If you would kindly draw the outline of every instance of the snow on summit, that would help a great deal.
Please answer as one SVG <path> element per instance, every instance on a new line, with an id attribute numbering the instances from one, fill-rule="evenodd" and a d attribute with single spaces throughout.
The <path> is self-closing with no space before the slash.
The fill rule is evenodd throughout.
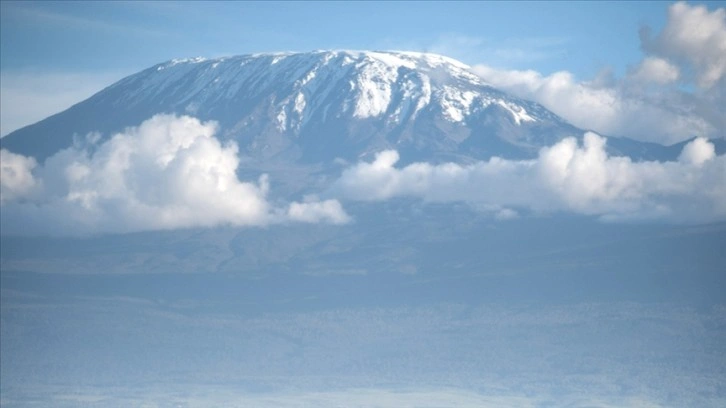
<path id="1" fill-rule="evenodd" d="M 469 71 L 468 65 L 440 55 L 409 52 L 331 51 L 318 51 L 309 53 L 272 53 L 210 59 L 198 58 L 178 59 L 158 65 L 141 78 L 130 77 L 115 86 L 124 87 L 133 81 L 139 85 L 135 91 L 127 93 L 122 103 L 137 104 L 150 94 L 170 92 L 175 94 L 177 104 L 183 104 L 186 111 L 193 114 L 201 105 L 238 98 L 243 94 L 253 98 L 268 94 L 275 94 L 273 107 L 279 128 L 284 131 L 289 129 L 298 130 L 308 117 L 333 107 L 331 102 L 339 102 L 340 113 L 348 113 L 359 119 L 378 117 L 388 114 L 387 120 L 398 122 L 408 117 L 413 117 L 433 101 L 440 103 L 445 117 L 454 122 L 464 121 L 474 103 L 482 107 L 497 101 L 481 93 L 458 89 L 463 86 L 485 87 L 484 81 Z M 511 115 L 515 118 L 533 118 L 520 113 L 521 109 L 514 108 Z M 180 81 L 184 83 L 183 92 L 180 88 Z M 510 103 L 501 104 L 509 109 Z"/>
<path id="2" fill-rule="evenodd" d="M 294 159 L 304 157 L 314 161 L 343 157 L 352 158 L 386 148 L 412 149 L 418 152 L 457 153 L 463 145 L 468 153 L 490 155 L 498 153 L 495 145 L 502 142 L 533 153 L 538 148 L 562 138 L 570 130 L 563 121 L 539 105 L 513 97 L 490 86 L 473 73 L 466 64 L 440 55 L 411 52 L 346 51 L 315 51 L 254 54 L 209 59 L 199 58 L 173 59 L 125 78 L 65 112 L 40 123 L 62 135 L 50 142 L 32 143 L 33 138 L 42 136 L 24 136 L 24 141 L 15 142 L 12 135 L 2 140 L 19 152 L 32 153 L 40 159 L 72 144 L 72 134 L 119 132 L 129 126 L 135 126 L 156 114 L 179 114 L 218 122 L 221 138 L 236 141 L 244 153 L 257 158 L 269 158 L 283 154 Z M 65 114 L 71 115 L 73 120 L 62 120 Z M 543 128 L 536 131 L 531 126 Z"/>

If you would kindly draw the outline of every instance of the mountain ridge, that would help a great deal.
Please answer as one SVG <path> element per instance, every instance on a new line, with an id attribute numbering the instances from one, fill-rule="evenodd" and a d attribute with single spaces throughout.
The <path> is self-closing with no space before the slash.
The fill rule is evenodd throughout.
<path id="1" fill-rule="evenodd" d="M 539 104 L 514 97 L 493 87 L 471 72 L 466 64 L 441 55 L 402 51 L 341 51 L 263 53 L 207 59 L 199 57 L 166 61 L 126 77 L 66 110 L 39 122 L 11 133 L 0 140 L 3 148 L 42 160 L 73 143 L 74 138 L 96 131 L 107 138 L 160 112 L 194 116 L 204 121 L 213 120 L 219 124 L 218 137 L 223 140 L 233 140 L 239 145 L 241 153 L 252 158 L 288 162 L 329 162 L 336 158 L 354 160 L 384 149 L 395 148 L 412 160 L 420 159 L 468 161 L 497 156 L 522 158 L 535 156 L 539 149 L 569 136 L 581 138 L 584 131 L 571 125 Z M 648 158 L 675 157 L 677 149 L 612 137 L 608 145 L 613 153 Z"/>

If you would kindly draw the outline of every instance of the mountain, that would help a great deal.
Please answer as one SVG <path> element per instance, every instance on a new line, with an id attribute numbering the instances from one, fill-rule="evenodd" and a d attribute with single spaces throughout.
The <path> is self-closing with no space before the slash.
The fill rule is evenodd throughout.
<path id="1" fill-rule="evenodd" d="M 405 161 L 418 159 L 466 161 L 494 156 L 531 157 L 543 146 L 550 145 L 566 136 L 581 137 L 584 131 L 576 128 L 538 104 L 513 97 L 494 88 L 472 73 L 465 64 L 439 55 L 408 52 L 316 51 L 305 53 L 258 54 L 214 59 L 193 58 L 165 62 L 125 78 L 63 112 L 12 133 L 1 140 L 2 147 L 42 160 L 72 143 L 74 136 L 98 131 L 106 137 L 129 126 L 135 126 L 157 113 L 185 114 L 219 122 L 218 138 L 237 141 L 242 154 L 265 161 L 276 160 L 307 163 L 328 162 L 336 158 L 349 160 L 387 148 L 397 148 Z M 680 150 L 622 139 L 613 139 L 608 145 L 613 152 L 648 158 L 677 155 Z"/>
<path id="2" fill-rule="evenodd" d="M 165 112 L 218 121 L 218 137 L 238 143 L 240 159 L 215 167 L 222 155 L 177 154 L 171 166 L 160 144 L 148 143 L 126 162 L 121 154 L 126 146 L 80 146 L 32 168 L 33 161 L 9 155 L 2 174 L 17 186 L 34 180 L 20 198 L 2 203 L 0 224 L 1 406 L 9 406 L 275 406 L 594 406 L 725 407 L 726 327 L 726 235 L 723 157 L 714 158 L 706 141 L 691 142 L 690 160 L 666 163 L 634 163 L 595 152 L 554 168 L 537 150 L 567 136 L 583 137 L 583 132 L 535 103 L 514 98 L 488 85 L 455 60 L 431 54 L 380 52 L 323 51 L 168 61 L 128 77 L 67 110 L 0 139 L 1 147 L 43 160 L 92 131 L 104 138 Z M 295 206 L 323 210 L 330 191 L 353 220 L 348 223 L 307 222 L 304 217 L 256 226 L 236 222 L 236 208 L 269 203 L 270 215 L 285 216 Z M 609 153 L 657 159 L 678 157 L 685 144 L 664 146 L 608 136 Z M 392 146 L 404 161 L 420 161 L 418 166 L 376 166 L 360 157 Z M 202 223 L 159 224 L 155 219 L 177 214 L 203 219 L 209 214 L 220 215 L 217 227 Z M 464 166 L 434 164 L 446 160 L 461 164 L 493 156 L 536 157 L 538 161 L 493 160 Z M 368 201 L 372 185 L 404 192 L 380 201 Z M 352 198 L 333 189 L 355 179 L 362 193 Z M 269 172 L 270 190 L 259 178 Z M 710 222 L 691 226 L 692 219 Z"/>

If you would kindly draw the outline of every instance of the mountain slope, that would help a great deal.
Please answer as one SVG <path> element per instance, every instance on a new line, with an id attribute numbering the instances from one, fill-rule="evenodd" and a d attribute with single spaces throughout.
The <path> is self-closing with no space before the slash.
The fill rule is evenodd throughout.
<path id="1" fill-rule="evenodd" d="M 423 153 L 459 153 L 479 155 L 526 153 L 569 134 L 577 134 L 577 130 L 539 105 L 509 96 L 485 84 L 462 63 L 439 55 L 399 52 L 320 51 L 308 53 L 264 54 L 215 59 L 196 59 L 176 60 L 160 64 L 124 79 L 65 111 L 40 122 L 12 133 L 2 140 L 3 147 L 42 159 L 71 144 L 73 136 L 95 131 L 107 134 L 139 123 L 156 113 L 190 114 L 204 120 L 218 120 L 221 138 L 237 140 L 242 150 L 253 157 L 268 158 L 280 156 L 314 161 L 338 157 L 355 158 L 358 154 L 389 147 Z"/>
<path id="2" fill-rule="evenodd" d="M 213 59 L 198 58 L 168 61 L 127 77 L 63 112 L 12 133 L 1 140 L 3 148 L 43 160 L 89 132 L 99 132 L 106 137 L 129 126 L 135 126 L 157 113 L 184 114 L 219 122 L 219 138 L 237 141 L 243 155 L 266 161 L 277 159 L 283 162 L 327 162 L 339 157 L 349 160 L 387 148 L 397 148 L 405 161 L 418 159 L 467 161 L 496 155 L 507 157 L 533 157 L 539 148 L 552 144 L 566 136 L 581 137 L 584 131 L 576 128 L 538 104 L 513 97 L 486 84 L 462 63 L 440 55 L 406 52 L 317 51 L 306 53 L 259 54 Z M 629 155 L 635 158 L 660 159 L 676 157 L 681 149 L 611 137 L 608 145 L 611 153 Z"/>

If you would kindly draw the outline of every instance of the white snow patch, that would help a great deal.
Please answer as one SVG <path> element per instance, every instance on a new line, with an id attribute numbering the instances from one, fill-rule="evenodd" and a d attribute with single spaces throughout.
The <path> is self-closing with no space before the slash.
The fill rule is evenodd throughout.
<path id="1" fill-rule="evenodd" d="M 276 118 L 277 122 L 277 127 L 279 131 L 283 132 L 286 130 L 287 122 L 287 114 L 284 109 L 285 108 L 281 109 Z"/>
<path id="2" fill-rule="evenodd" d="M 529 122 L 533 122 L 537 120 L 530 116 L 523 107 L 502 100 L 498 100 L 496 103 L 507 110 L 511 113 L 517 125 L 520 125 L 522 121 Z"/>
<path id="3" fill-rule="evenodd" d="M 440 104 L 445 118 L 453 122 L 462 122 L 466 116 L 470 113 L 470 109 L 473 102 L 478 95 L 477 93 L 470 91 L 465 91 L 463 92 L 456 88 L 445 86 L 441 96 Z"/>
<path id="4" fill-rule="evenodd" d="M 380 115 L 387 110 L 391 101 L 391 87 L 398 77 L 397 68 L 393 66 L 383 64 L 372 61 L 365 61 L 360 64 L 360 69 L 357 81 L 355 85 L 359 91 L 356 96 L 355 104 L 354 117 L 361 118 L 375 117 Z"/>
<path id="5" fill-rule="evenodd" d="M 296 97 L 294 103 L 294 111 L 300 115 L 302 115 L 304 110 L 306 106 L 306 102 L 304 94 L 301 92 L 299 92 Z"/>
<path id="6" fill-rule="evenodd" d="M 392 53 L 372 52 L 368 52 L 363 54 L 380 62 L 389 67 L 395 68 L 404 67 L 410 68 L 412 69 L 416 67 L 415 62 L 410 60 L 401 58 L 400 56 Z"/>
<path id="7" fill-rule="evenodd" d="M 206 58 L 202 57 L 196 57 L 192 58 L 173 59 L 165 66 L 167 67 L 176 66 L 174 65 L 190 63 L 191 64 L 195 64 L 203 62 L 207 60 Z"/>
<path id="8" fill-rule="evenodd" d="M 287 55 L 278 55 L 280 56 L 276 56 L 272 59 L 270 64 L 273 65 L 277 64 L 279 62 L 287 57 Z"/>

